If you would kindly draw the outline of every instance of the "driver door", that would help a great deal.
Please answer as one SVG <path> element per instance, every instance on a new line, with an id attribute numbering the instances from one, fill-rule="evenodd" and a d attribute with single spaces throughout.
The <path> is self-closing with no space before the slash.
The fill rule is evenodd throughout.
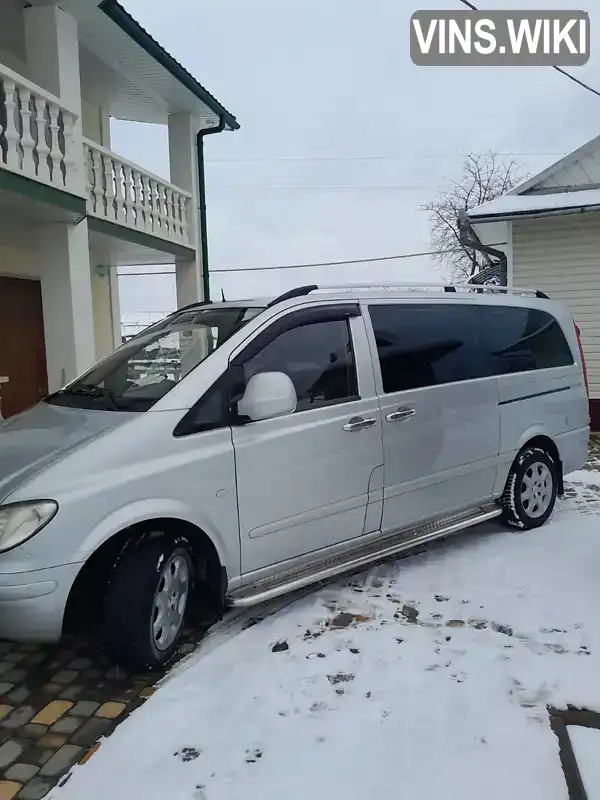
<path id="1" fill-rule="evenodd" d="M 236 465 L 242 568 L 243 575 L 361 536 L 364 530 L 371 474 L 383 464 L 381 420 L 364 323 L 357 304 L 314 307 L 291 312 L 273 324 L 232 360 L 234 400 L 241 397 L 250 377 L 260 371 L 274 371 L 286 373 L 294 384 L 298 399 L 296 412 L 280 417 L 234 425 L 232 431 Z M 363 428 L 349 428 L 348 424 L 357 416 L 368 422 Z"/>

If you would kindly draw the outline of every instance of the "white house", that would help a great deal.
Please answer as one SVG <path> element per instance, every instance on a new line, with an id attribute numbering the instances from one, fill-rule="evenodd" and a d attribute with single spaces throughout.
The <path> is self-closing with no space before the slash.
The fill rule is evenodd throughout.
<path id="1" fill-rule="evenodd" d="M 493 246 L 507 255 L 507 285 L 536 288 L 568 305 L 580 329 L 590 385 L 590 408 L 593 430 L 600 431 L 600 136 L 516 187 L 512 191 L 469 212 L 470 225 L 482 243 Z"/>
<path id="2" fill-rule="evenodd" d="M 1 0 L 0 7 L 0 388 L 5 416 L 35 403 L 45 393 L 59 388 L 121 342 L 117 267 L 140 264 L 175 264 L 178 305 L 203 299 L 206 232 L 203 177 L 203 140 L 206 133 L 239 128 L 236 119 L 114 0 Z M 110 150 L 110 118 L 169 126 L 170 183 Z"/>

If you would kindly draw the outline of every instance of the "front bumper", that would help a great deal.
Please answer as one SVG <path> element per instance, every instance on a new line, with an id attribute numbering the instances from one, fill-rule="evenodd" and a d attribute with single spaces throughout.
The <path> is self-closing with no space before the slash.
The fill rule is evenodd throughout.
<path id="1" fill-rule="evenodd" d="M 0 573 L 0 638 L 25 642 L 54 642 L 60 640 L 65 609 L 71 587 L 82 565 L 77 563 L 39 570 L 6 574 Z"/>

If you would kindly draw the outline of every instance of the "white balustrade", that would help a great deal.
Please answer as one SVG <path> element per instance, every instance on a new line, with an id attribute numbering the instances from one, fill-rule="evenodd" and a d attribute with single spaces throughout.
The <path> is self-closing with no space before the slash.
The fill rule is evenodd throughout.
<path id="1" fill-rule="evenodd" d="M 129 161 L 89 140 L 84 138 L 84 152 L 88 179 L 87 186 L 88 214 L 180 244 L 189 245 L 188 208 L 192 195 Z"/>
<path id="2" fill-rule="evenodd" d="M 64 107 L 58 98 L 6 67 L 0 63 L 0 167 L 34 180 L 76 193 L 79 191 L 77 176 L 78 163 L 73 150 L 73 127 L 77 118 L 75 114 Z"/>
<path id="3" fill-rule="evenodd" d="M 77 116 L 63 105 L 60 99 L 0 63 L 0 168 L 78 195 L 86 193 L 88 213 L 96 217 L 179 244 L 190 245 L 188 218 L 192 195 L 110 151 L 74 133 Z M 87 180 L 84 188 L 80 172 L 82 167 Z"/>

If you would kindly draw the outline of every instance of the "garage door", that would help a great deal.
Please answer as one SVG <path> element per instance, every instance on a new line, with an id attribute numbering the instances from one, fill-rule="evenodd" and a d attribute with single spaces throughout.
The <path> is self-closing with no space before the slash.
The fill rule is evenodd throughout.
<path id="1" fill-rule="evenodd" d="M 0 379 L 8 377 L 8 382 L 0 382 L 1 410 L 2 416 L 6 418 L 36 404 L 47 392 L 47 377 L 41 291 L 40 282 L 34 280 L 0 277 Z"/>

